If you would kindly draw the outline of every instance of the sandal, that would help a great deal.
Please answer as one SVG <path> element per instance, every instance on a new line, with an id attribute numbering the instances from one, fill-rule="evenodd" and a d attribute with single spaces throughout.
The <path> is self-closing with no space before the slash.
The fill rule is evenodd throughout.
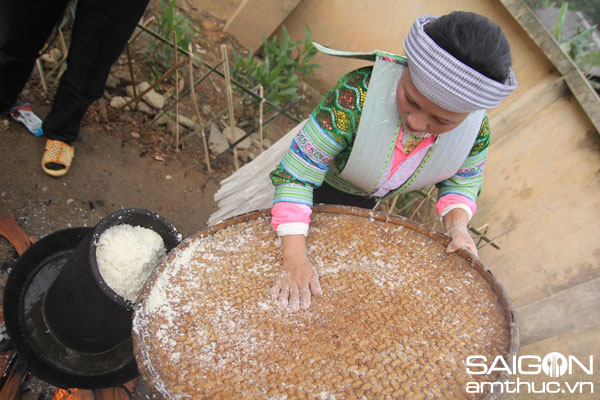
<path id="1" fill-rule="evenodd" d="M 60 177 L 65 175 L 68 171 L 72 162 L 74 154 L 74 147 L 67 144 L 61 141 L 55 140 L 47 139 L 46 144 L 41 163 L 42 168 L 45 173 L 53 177 Z"/>

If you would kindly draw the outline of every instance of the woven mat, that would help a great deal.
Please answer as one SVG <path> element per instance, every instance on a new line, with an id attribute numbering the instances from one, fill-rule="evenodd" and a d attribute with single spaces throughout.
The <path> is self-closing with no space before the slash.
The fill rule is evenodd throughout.
<path id="1" fill-rule="evenodd" d="M 149 280 L 137 304 L 134 319 L 134 347 L 140 372 L 158 395 L 165 398 L 362 398 L 473 398 L 464 391 L 468 381 L 495 380 L 497 376 L 466 374 L 465 358 L 470 355 L 484 355 L 489 359 L 511 352 L 511 327 L 505 301 L 492 282 L 463 257 L 446 253 L 444 244 L 409 227 L 368 217 L 335 213 L 314 213 L 308 240 L 309 257 L 319 273 L 324 294 L 314 298 L 310 310 L 293 313 L 282 311 L 269 297 L 280 263 L 280 246 L 265 213 L 257 218 L 198 234 L 175 250 Z"/>

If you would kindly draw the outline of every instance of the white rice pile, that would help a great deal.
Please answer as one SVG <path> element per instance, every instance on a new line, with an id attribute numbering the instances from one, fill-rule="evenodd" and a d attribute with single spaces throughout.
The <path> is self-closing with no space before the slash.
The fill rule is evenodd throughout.
<path id="1" fill-rule="evenodd" d="M 102 277 L 108 286 L 118 294 L 126 299 L 134 302 L 148 277 L 152 271 L 162 260 L 167 253 L 161 236 L 153 230 L 139 226 L 133 226 L 126 224 L 110 227 L 102 233 L 97 243 L 96 256 L 98 267 Z"/>

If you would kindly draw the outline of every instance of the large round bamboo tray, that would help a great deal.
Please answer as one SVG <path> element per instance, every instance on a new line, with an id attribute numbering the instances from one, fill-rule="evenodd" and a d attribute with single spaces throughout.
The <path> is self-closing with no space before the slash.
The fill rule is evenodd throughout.
<path id="1" fill-rule="evenodd" d="M 141 375 L 159 397 L 167 399 L 228 398 L 446 398 L 451 399 L 492 397 L 498 394 L 466 394 L 466 382 L 505 381 L 508 375 L 468 375 L 465 360 L 469 355 L 484 355 L 489 361 L 501 354 L 509 364 L 518 350 L 518 329 L 511 301 L 489 270 L 463 250 L 449 254 L 444 251 L 449 238 L 405 218 L 342 206 L 315 206 L 307 243 L 309 257 L 320 276 L 323 296 L 313 296 L 312 308 L 297 313 L 281 310 L 270 297 L 270 290 L 279 270 L 281 255 L 278 240 L 270 225 L 269 212 L 265 210 L 234 218 L 195 234 L 173 251 L 149 279 L 136 304 L 133 325 L 134 350 Z"/>

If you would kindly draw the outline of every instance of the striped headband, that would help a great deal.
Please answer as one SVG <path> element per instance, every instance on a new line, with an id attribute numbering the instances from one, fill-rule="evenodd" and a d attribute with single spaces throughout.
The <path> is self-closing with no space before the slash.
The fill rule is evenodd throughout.
<path id="1" fill-rule="evenodd" d="M 429 14 L 417 18 L 404 42 L 410 75 L 415 86 L 424 96 L 439 106 L 449 111 L 460 113 L 492 108 L 498 106 L 502 100 L 515 90 L 517 86 L 514 70 L 510 69 L 509 77 L 503 84 L 487 77 L 461 62 L 443 49 L 424 32 L 424 25 L 438 18 Z"/>

